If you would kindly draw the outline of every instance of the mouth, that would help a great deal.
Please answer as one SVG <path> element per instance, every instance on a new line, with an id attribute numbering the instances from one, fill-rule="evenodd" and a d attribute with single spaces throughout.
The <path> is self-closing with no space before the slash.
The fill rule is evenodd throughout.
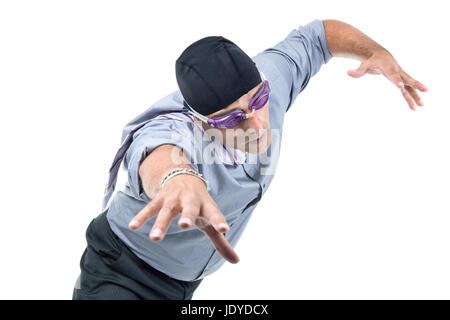
<path id="1" fill-rule="evenodd" d="M 256 138 L 257 139 L 249 140 L 248 144 L 249 142 L 249 144 L 252 143 L 259 143 L 264 136 L 265 133 L 263 133 Z"/>

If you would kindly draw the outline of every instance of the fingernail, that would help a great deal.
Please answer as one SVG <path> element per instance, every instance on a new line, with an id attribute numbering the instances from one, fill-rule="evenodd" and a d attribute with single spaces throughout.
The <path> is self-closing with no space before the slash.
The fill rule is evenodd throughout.
<path id="1" fill-rule="evenodd" d="M 228 225 L 225 223 L 220 223 L 218 226 L 219 230 L 224 230 L 228 231 L 229 229 Z"/>
<path id="2" fill-rule="evenodd" d="M 398 85 L 402 88 L 404 88 L 404 83 L 403 82 L 399 82 Z"/>
<path id="3" fill-rule="evenodd" d="M 161 237 L 162 233 L 162 231 L 158 228 L 154 229 L 151 233 L 151 237 L 156 238 L 157 238 Z"/>
<path id="4" fill-rule="evenodd" d="M 182 218 L 178 221 L 182 224 L 185 224 L 192 225 L 192 223 L 191 219 L 190 219 L 186 217 Z"/>
<path id="5" fill-rule="evenodd" d="M 129 227 L 132 228 L 139 226 L 138 225 L 138 221 L 134 220 L 133 220 L 129 223 Z"/>

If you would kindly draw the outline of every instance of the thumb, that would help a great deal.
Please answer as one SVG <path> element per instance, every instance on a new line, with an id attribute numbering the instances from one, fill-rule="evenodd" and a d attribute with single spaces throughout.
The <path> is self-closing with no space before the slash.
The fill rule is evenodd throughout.
<path id="1" fill-rule="evenodd" d="M 362 76 L 367 73 L 368 69 L 368 63 L 367 65 L 364 61 L 359 67 L 359 68 L 355 70 L 351 70 L 347 71 L 347 73 L 350 77 L 351 76 L 355 78 L 358 78 Z"/>

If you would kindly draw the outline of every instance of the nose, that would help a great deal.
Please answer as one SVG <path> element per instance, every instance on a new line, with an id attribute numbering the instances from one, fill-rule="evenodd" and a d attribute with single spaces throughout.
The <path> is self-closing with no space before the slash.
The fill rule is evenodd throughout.
<path id="1" fill-rule="evenodd" d="M 246 125 L 246 128 L 244 129 L 248 130 L 251 129 L 256 131 L 258 134 L 260 130 L 263 129 L 263 121 L 260 120 L 258 112 L 254 112 L 253 115 L 244 121 Z"/>

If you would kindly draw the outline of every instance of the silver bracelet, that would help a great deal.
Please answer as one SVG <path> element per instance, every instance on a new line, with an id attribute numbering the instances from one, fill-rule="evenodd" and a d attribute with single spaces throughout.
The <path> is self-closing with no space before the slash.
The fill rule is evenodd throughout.
<path id="1" fill-rule="evenodd" d="M 187 174 L 195 176 L 201 179 L 205 184 L 207 188 L 207 191 L 211 191 L 209 185 L 205 179 L 203 178 L 201 174 L 194 170 L 185 168 L 175 168 L 177 169 L 173 169 L 168 173 L 164 176 L 161 182 L 160 189 L 162 189 L 167 181 L 177 175 L 182 174 Z"/>

